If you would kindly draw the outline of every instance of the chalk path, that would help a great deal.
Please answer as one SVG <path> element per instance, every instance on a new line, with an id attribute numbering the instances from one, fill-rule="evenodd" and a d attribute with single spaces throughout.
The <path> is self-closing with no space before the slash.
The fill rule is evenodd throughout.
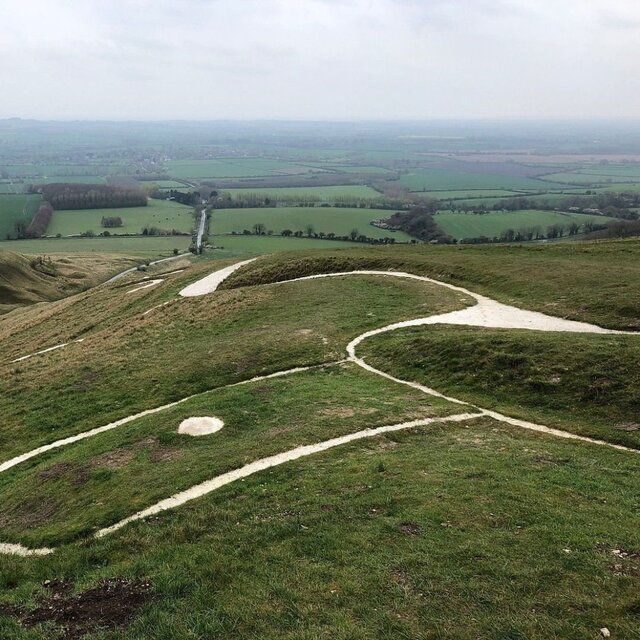
<path id="1" fill-rule="evenodd" d="M 558 318 L 503 304 L 463 288 L 426 277 L 404 272 L 368 270 L 351 271 L 307 276 L 281 282 L 291 282 L 357 275 L 405 278 L 442 286 L 475 299 L 476 304 L 461 310 L 392 324 L 360 334 L 347 345 L 347 360 L 374 374 L 425 393 L 471 409 L 473 413 L 463 413 L 445 417 L 420 420 L 364 430 L 315 444 L 303 446 L 253 462 L 176 494 L 97 532 L 95 537 L 102 537 L 117 530 L 134 521 L 177 507 L 235 481 L 266 469 L 360 439 L 374 437 L 381 434 L 435 423 L 467 421 L 485 416 L 518 427 L 562 438 L 574 440 L 637 454 L 638 450 L 509 417 L 494 411 L 480 408 L 415 382 L 399 379 L 373 367 L 356 355 L 356 347 L 369 337 L 408 327 L 439 324 L 582 333 L 640 335 L 636 333 L 606 329 L 595 325 Z M 196 394 L 188 397 L 43 446 L 0 464 L 0 473 L 40 454 L 107 431 L 137 419 L 178 405 L 202 394 Z M 211 274 L 180 291 L 182 297 L 193 297 L 209 294 L 215 291 L 224 280 L 254 258 L 230 266 Z M 53 549 L 28 549 L 20 545 L 0 544 L 0 553 L 20 555 L 45 555 Z M 315 367 L 302 367 L 272 374 L 233 384 L 229 387 L 306 371 Z"/>

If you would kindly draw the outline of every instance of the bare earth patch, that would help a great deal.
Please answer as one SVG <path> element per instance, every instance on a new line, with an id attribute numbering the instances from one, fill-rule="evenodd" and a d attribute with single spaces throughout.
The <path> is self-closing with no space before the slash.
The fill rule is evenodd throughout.
<path id="1" fill-rule="evenodd" d="M 70 640 L 75 640 L 99 630 L 110 630 L 128 626 L 151 597 L 151 583 L 145 580 L 129 580 L 125 578 L 112 578 L 100 582 L 97 586 L 75 595 L 71 595 L 72 583 L 64 581 L 46 581 L 43 586 L 48 593 L 34 610 L 28 611 L 22 608 L 0 604 L 0 614 L 20 620 L 24 627 L 30 628 L 45 623 L 54 624 L 60 632 L 55 636 Z"/>

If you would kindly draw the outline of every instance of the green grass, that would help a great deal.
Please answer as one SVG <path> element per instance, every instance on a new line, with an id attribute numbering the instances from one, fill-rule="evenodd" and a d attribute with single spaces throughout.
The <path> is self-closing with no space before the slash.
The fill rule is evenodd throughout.
<path id="1" fill-rule="evenodd" d="M 38 209 L 41 200 L 41 196 L 36 194 L 2 194 L 0 197 L 0 238 L 4 239 L 9 235 L 13 235 L 15 231 L 15 224 L 18 222 L 24 222 L 27 226 Z"/>
<path id="2" fill-rule="evenodd" d="M 32 627 L 18 623 L 60 581 L 68 581 L 77 595 L 107 578 L 125 577 L 150 581 L 153 595 L 127 625 L 117 630 L 108 615 L 89 627 L 88 640 L 200 638 L 245 639 L 498 638 L 595 638 L 606 625 L 614 638 L 637 638 L 640 534 L 637 525 L 637 455 L 518 429 L 486 418 L 418 428 L 357 442 L 266 470 L 98 540 L 84 539 L 99 527 L 198 482 L 261 457 L 340 434 L 416 418 L 469 411 L 344 363 L 289 376 L 225 389 L 224 385 L 296 366 L 332 363 L 345 358 L 345 345 L 357 335 L 394 322 L 463 308 L 470 299 L 436 285 L 401 279 L 363 276 L 252 286 L 290 277 L 360 268 L 397 269 L 434 276 L 524 307 L 619 326 L 637 326 L 640 308 L 640 241 L 516 247 L 364 247 L 291 252 L 263 257 L 241 270 L 214 295 L 178 300 L 177 291 L 220 265 L 184 259 L 54 303 L 25 309 L 0 319 L 0 461 L 52 440 L 202 391 L 207 393 L 175 407 L 29 461 L 0 476 L 0 539 L 34 544 L 68 542 L 49 557 L 3 557 L 0 566 L 0 637 L 7 640 L 42 640 L 71 634 L 56 624 Z M 638 337 L 539 334 L 436 326 L 371 337 L 357 352 L 395 372 L 514 413 L 611 440 L 636 439 L 638 432 L 614 429 L 618 422 L 638 422 Z M 178 423 L 189 415 L 219 415 L 227 424 L 218 434 L 198 439 L 178 436 Z M 12 366 L 8 360 L 80 336 L 86 341 Z M 163 284 L 132 294 L 126 293 L 144 278 L 159 276 Z"/>
<path id="3" fill-rule="evenodd" d="M 380 199 L 382 195 L 372 188 L 367 186 L 357 185 L 343 185 L 339 186 L 311 187 L 260 188 L 256 189 L 245 188 L 239 189 L 226 189 L 222 192 L 229 193 L 235 200 L 238 196 L 255 195 L 261 198 L 296 197 L 316 197 L 325 202 L 333 202 L 338 198 Z"/>
<path id="4" fill-rule="evenodd" d="M 488 189 L 503 190 L 546 190 L 549 186 L 543 182 L 531 178 L 493 174 L 487 174 L 439 169 L 416 169 L 400 177 L 400 184 L 414 192 L 441 190 L 448 191 Z"/>
<path id="5" fill-rule="evenodd" d="M 558 316 L 589 322 L 616 329 L 640 330 L 640 241 L 635 239 L 624 241 L 577 242 L 544 245 L 540 244 L 442 247 L 434 246 L 395 246 L 346 249 L 342 251 L 294 252 L 265 258 L 231 277 L 222 287 L 230 287 L 276 281 L 310 274 L 358 269 L 397 269 L 428 276 L 468 288 L 506 303 Z"/>
<path id="6" fill-rule="evenodd" d="M 209 229 L 216 234 L 233 233 L 242 233 L 244 229 L 252 230 L 253 224 L 262 223 L 277 234 L 286 229 L 293 231 L 304 231 L 307 224 L 312 224 L 316 232 L 333 233 L 339 236 L 348 235 L 352 229 L 357 228 L 360 234 L 375 238 L 394 237 L 398 243 L 411 240 L 409 236 L 403 232 L 392 232 L 372 226 L 370 221 L 390 216 L 391 211 L 351 208 L 312 207 L 265 207 L 261 208 L 226 209 L 214 210 Z"/>
<path id="7" fill-rule="evenodd" d="M 25 254 L 79 253 L 111 253 L 148 258 L 170 255 L 174 248 L 187 250 L 192 239 L 186 236 L 160 237 L 140 237 L 53 238 L 27 240 L 7 241 L 0 242 L 0 250 L 12 251 Z"/>
<path id="8" fill-rule="evenodd" d="M 633 363 L 640 361 L 640 336 L 581 335 L 437 326 L 405 330 L 373 337 L 364 343 L 358 353 L 374 366 L 397 377 L 416 381 L 455 397 L 517 417 L 591 437 L 640 448 L 640 371 Z"/>
<path id="9" fill-rule="evenodd" d="M 71 579 L 79 593 L 106 578 L 121 576 L 150 580 L 154 595 L 130 626 L 107 634 L 120 640 L 196 637 L 229 640 L 260 638 L 265 640 L 331 637 L 340 640 L 378 638 L 564 638 L 574 640 L 598 637 L 600 627 L 609 627 L 613 637 L 637 639 L 637 558 L 619 559 L 612 550 L 638 551 L 639 540 L 634 514 L 637 502 L 636 460 L 628 455 L 524 433 L 488 420 L 458 425 L 435 426 L 360 442 L 261 473 L 221 489 L 182 508 L 132 526 L 102 540 L 64 548 L 48 559 L 2 558 L 2 602 L 31 607 L 46 593 L 45 580 Z M 8 615 L 0 618 L 0 631 L 6 640 L 52 638 L 53 628 L 24 629 Z"/>
<path id="10" fill-rule="evenodd" d="M 346 241 L 273 236 L 265 236 L 226 235 L 222 236 L 210 236 L 209 241 L 215 248 L 204 254 L 208 258 L 221 259 L 256 256 L 270 253 L 286 251 L 306 250 L 313 251 L 323 249 L 339 249 L 363 245 Z"/>
<path id="11" fill-rule="evenodd" d="M 481 236 L 494 237 L 509 229 L 515 230 L 534 227 L 541 227 L 543 234 L 549 226 L 557 224 L 568 225 L 574 222 L 581 225 L 588 222 L 603 223 L 610 222 L 612 218 L 601 216 L 574 213 L 537 210 L 524 210 L 512 212 L 492 212 L 484 214 L 471 214 L 448 212 L 440 212 L 433 217 L 435 221 L 441 229 L 453 237 L 458 239 Z"/>
<path id="12" fill-rule="evenodd" d="M 101 225 L 102 216 L 110 217 L 117 216 L 122 217 L 123 227 L 107 229 L 111 234 L 140 234 L 144 227 L 156 227 L 167 230 L 175 229 L 181 232 L 190 233 L 196 225 L 192 207 L 179 204 L 171 201 L 150 199 L 146 207 L 138 207 L 111 209 L 64 210 L 54 211 L 51 222 L 47 230 L 47 235 L 55 235 L 59 233 L 65 236 L 76 235 L 89 230 L 97 234 L 105 230 Z"/>
<path id="13" fill-rule="evenodd" d="M 110 525 L 174 493 L 241 466 L 250 461 L 273 455 L 300 445 L 311 444 L 357 431 L 412 420 L 460 413 L 456 405 L 436 398 L 426 399 L 423 394 L 364 371 L 355 365 L 346 364 L 294 374 L 289 377 L 212 391 L 159 414 L 138 420 L 124 428 L 89 439 L 74 447 L 58 451 L 16 472 L 0 476 L 2 534 L 5 540 L 20 540 L 32 546 L 55 545 L 80 537 L 87 537 L 95 529 Z M 180 421 L 194 415 L 215 415 L 225 422 L 223 430 L 213 438 L 194 438 L 176 433 Z M 44 520 L 35 515 L 42 504 L 57 504 L 55 512 Z M 115 496 L 112 490 L 115 482 L 120 488 Z M 36 501 L 25 500 L 25 496 L 37 496 Z"/>
<path id="14" fill-rule="evenodd" d="M 212 297 L 179 299 L 146 317 L 140 314 L 160 303 L 175 298 L 178 290 L 216 267 L 206 263 L 167 279 L 164 284 L 131 295 L 125 292 L 133 287 L 130 282 L 121 282 L 56 303 L 51 309 L 29 310 L 1 326 L 0 412 L 5 423 L 0 433 L 0 447 L 3 457 L 58 438 L 196 393 L 260 375 L 294 367 L 344 359 L 346 344 L 356 335 L 389 322 L 462 307 L 459 296 L 419 282 L 404 281 L 396 282 L 374 277 L 358 277 L 337 281 L 316 281 L 223 292 Z M 85 336 L 84 343 L 11 366 L 10 361 L 16 357 Z M 40 375 L 43 364 L 47 369 L 46 380 Z M 164 271 L 178 268 L 171 263 Z"/>

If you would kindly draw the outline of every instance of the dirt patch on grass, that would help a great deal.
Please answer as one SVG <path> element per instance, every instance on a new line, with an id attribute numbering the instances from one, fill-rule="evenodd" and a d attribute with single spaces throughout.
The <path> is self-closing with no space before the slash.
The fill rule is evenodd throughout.
<path id="1" fill-rule="evenodd" d="M 636 422 L 630 422 L 628 423 L 619 424 L 614 426 L 615 429 L 630 432 L 632 432 L 640 430 L 640 423 Z"/>
<path id="2" fill-rule="evenodd" d="M 400 529 L 405 535 L 412 536 L 417 536 L 421 535 L 422 530 L 420 525 L 414 522 L 404 522 L 400 524 Z"/>
<path id="3" fill-rule="evenodd" d="M 111 630 L 128 626 L 137 615 L 142 607 L 151 599 L 152 591 L 151 582 L 144 580 L 129 580 L 125 578 L 112 578 L 100 582 L 97 586 L 75 595 L 71 594 L 73 583 L 66 581 L 47 581 L 43 585 L 47 593 L 35 609 L 31 610 L 6 604 L 0 604 L 0 614 L 19 620 L 24 627 L 31 628 L 44 623 L 53 624 L 58 629 L 58 633 L 49 637 L 56 637 L 68 640 L 78 640 L 87 634 L 102 630 Z"/>
<path id="4" fill-rule="evenodd" d="M 52 466 L 38 473 L 38 478 L 44 481 L 54 481 L 63 478 L 68 480 L 75 485 L 81 485 L 87 482 L 90 477 L 86 466 L 82 465 L 78 465 L 71 463 L 61 463 L 54 463 Z"/>
<path id="5" fill-rule="evenodd" d="M 47 522 L 53 516 L 57 510 L 57 504 L 47 501 L 35 497 L 27 499 L 16 508 L 8 512 L 0 512 L 0 528 L 4 527 L 15 526 L 22 528 L 36 527 Z"/>
<path id="6" fill-rule="evenodd" d="M 93 468 L 103 468 L 115 470 L 125 467 L 128 464 L 135 458 L 136 452 L 129 449 L 120 448 L 98 455 L 91 460 L 90 465 Z"/>
<path id="7" fill-rule="evenodd" d="M 373 408 L 361 409 L 355 409 L 343 407 L 333 407 L 329 408 L 319 410 L 317 415 L 325 417 L 350 418 L 359 415 L 370 415 L 375 413 L 379 410 Z"/>
<path id="8" fill-rule="evenodd" d="M 184 451 L 179 449 L 173 448 L 157 448 L 150 451 L 149 456 L 151 461 L 155 463 L 164 462 L 180 459 L 184 455 Z"/>

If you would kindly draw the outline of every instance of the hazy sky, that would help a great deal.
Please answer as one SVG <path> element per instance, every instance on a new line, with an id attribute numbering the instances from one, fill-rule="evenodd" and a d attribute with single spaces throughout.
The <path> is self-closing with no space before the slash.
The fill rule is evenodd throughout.
<path id="1" fill-rule="evenodd" d="M 640 117 L 640 0 L 2 0 L 2 29 L 0 33 L 0 117 L 108 119 L 217 119 L 222 118 L 345 119 L 541 117 L 545 118 Z"/>

